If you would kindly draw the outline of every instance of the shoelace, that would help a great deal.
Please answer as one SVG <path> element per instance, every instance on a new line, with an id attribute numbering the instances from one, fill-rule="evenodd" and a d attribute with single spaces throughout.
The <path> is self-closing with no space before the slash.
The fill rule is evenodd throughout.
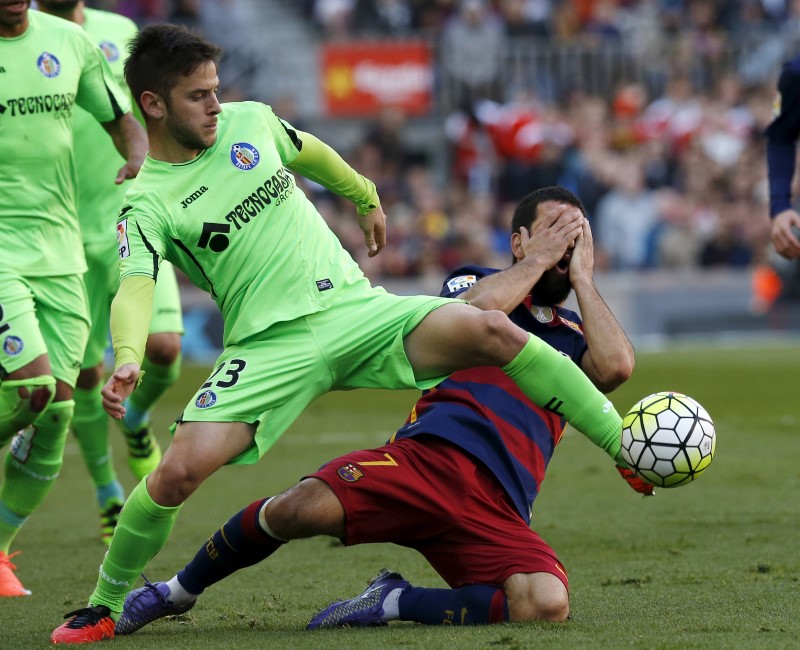
<path id="1" fill-rule="evenodd" d="M 13 570 L 17 569 L 16 565 L 11 562 L 10 560 L 21 553 L 21 551 L 15 551 L 14 553 L 8 554 L 0 554 L 0 564 L 6 564 Z"/>
<path id="2" fill-rule="evenodd" d="M 169 604 L 168 600 L 158 589 L 155 584 L 151 583 L 146 577 L 143 573 L 139 575 L 141 575 L 144 581 L 144 586 L 151 590 L 155 592 L 160 600 L 165 604 Z"/>
<path id="3" fill-rule="evenodd" d="M 66 627 L 72 629 L 80 629 L 89 625 L 94 625 L 107 616 L 104 612 L 98 611 L 94 608 L 90 607 L 85 607 L 68 613 L 64 615 L 64 619 L 75 616 L 74 618 L 66 624 Z"/>

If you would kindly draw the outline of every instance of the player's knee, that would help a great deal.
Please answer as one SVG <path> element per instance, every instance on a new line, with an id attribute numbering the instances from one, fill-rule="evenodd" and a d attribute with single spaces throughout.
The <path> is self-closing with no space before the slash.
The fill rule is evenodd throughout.
<path id="1" fill-rule="evenodd" d="M 148 479 L 148 491 L 152 499 L 161 506 L 176 506 L 182 504 L 199 486 L 205 477 L 193 469 L 192 464 L 185 459 L 165 456 Z"/>
<path id="2" fill-rule="evenodd" d="M 101 382 L 103 374 L 103 368 L 102 363 L 96 366 L 82 369 L 81 370 L 76 381 L 76 386 L 81 389 L 88 390 L 95 388 Z"/>
<path id="3" fill-rule="evenodd" d="M 535 620 L 558 621 L 565 621 L 569 614 L 569 598 L 567 590 L 561 581 L 557 577 L 542 573 L 521 575 L 519 579 L 510 584 L 506 582 L 505 589 L 507 595 L 510 621 L 516 622 Z"/>
<path id="4" fill-rule="evenodd" d="M 0 426 L 16 431 L 29 425 L 42 413 L 53 400 L 56 394 L 56 380 L 48 374 L 34 377 L 17 380 L 6 380 L 0 384 Z"/>
<path id="5" fill-rule="evenodd" d="M 304 517 L 304 509 L 302 501 L 295 496 L 289 491 L 275 497 L 269 504 L 265 512 L 265 521 L 274 535 L 281 539 L 287 540 L 296 538 L 298 528 L 302 525 Z"/>
<path id="6" fill-rule="evenodd" d="M 344 514 L 340 503 L 328 486 L 322 481 L 312 479 L 302 481 L 283 493 L 275 497 L 269 504 L 265 512 L 265 519 L 271 531 L 278 537 L 285 540 L 304 538 L 319 535 L 344 536 Z"/>
<path id="7" fill-rule="evenodd" d="M 180 336 L 176 333 L 158 333 L 150 336 L 147 343 L 146 354 L 148 360 L 157 365 L 166 366 L 173 364 L 178 358 L 181 352 L 181 343 Z"/>
<path id="8" fill-rule="evenodd" d="M 512 323 L 504 312 L 497 310 L 482 312 L 478 325 L 477 340 L 484 349 L 484 353 L 490 356 L 505 355 L 506 348 L 510 346 L 516 347 L 523 344 L 527 341 L 528 335 Z"/>

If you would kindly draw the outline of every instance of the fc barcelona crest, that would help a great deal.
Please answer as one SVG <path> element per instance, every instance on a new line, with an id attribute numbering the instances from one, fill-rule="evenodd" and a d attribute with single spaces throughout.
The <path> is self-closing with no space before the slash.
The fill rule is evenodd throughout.
<path id="1" fill-rule="evenodd" d="M 339 468 L 337 472 L 339 477 L 348 482 L 353 482 L 357 481 L 364 476 L 364 473 L 353 464 L 349 464 Z"/>

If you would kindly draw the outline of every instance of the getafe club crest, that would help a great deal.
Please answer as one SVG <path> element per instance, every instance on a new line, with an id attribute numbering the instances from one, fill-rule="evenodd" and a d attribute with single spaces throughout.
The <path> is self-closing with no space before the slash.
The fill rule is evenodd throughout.
<path id="1" fill-rule="evenodd" d="M 6 354 L 10 356 L 15 356 L 21 353 L 24 348 L 24 343 L 19 337 L 15 336 L 7 336 L 3 344 L 3 349 Z"/>
<path id="2" fill-rule="evenodd" d="M 217 397 L 215 393 L 211 390 L 207 390 L 200 394 L 196 400 L 196 406 L 201 409 L 211 408 L 217 401 Z"/>
<path id="3" fill-rule="evenodd" d="M 531 312 L 535 319 L 539 322 L 544 324 L 552 322 L 554 317 L 553 310 L 551 307 L 535 305 L 531 305 Z"/>
<path id="4" fill-rule="evenodd" d="M 118 47 L 113 43 L 109 41 L 104 41 L 99 44 L 99 46 L 108 62 L 113 62 L 119 59 L 119 55 L 120 55 Z"/>
<path id="5" fill-rule="evenodd" d="M 60 71 L 60 62 L 56 56 L 48 52 L 44 52 L 37 58 L 37 67 L 44 76 L 48 78 L 53 78 L 59 75 Z"/>
<path id="6" fill-rule="evenodd" d="M 244 142 L 240 142 L 232 146 L 230 155 L 231 161 L 237 168 L 245 171 L 254 168 L 258 163 L 260 159 L 260 155 L 257 149 L 251 144 Z"/>

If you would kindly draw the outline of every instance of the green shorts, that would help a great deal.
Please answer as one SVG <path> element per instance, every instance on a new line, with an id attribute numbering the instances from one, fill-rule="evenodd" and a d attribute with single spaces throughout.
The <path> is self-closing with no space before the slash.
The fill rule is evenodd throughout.
<path id="1" fill-rule="evenodd" d="M 79 371 L 88 335 L 90 322 L 85 287 L 80 275 L 72 275 L 48 277 L 23 277 L 3 270 L 0 274 L 0 369 L 0 376 L 13 372 L 27 365 L 43 354 L 48 355 L 54 377 L 74 387 Z"/>
<path id="2" fill-rule="evenodd" d="M 84 276 L 91 315 L 91 329 L 81 368 L 95 367 L 103 361 L 109 340 L 110 304 L 119 286 L 119 273 L 117 245 L 113 239 L 111 245 L 91 243 L 84 247 L 88 268 Z M 175 332 L 183 334 L 183 327 L 179 290 L 173 266 L 167 262 L 161 262 L 154 297 L 153 313 L 149 333 Z"/>
<path id="3" fill-rule="evenodd" d="M 235 459 L 232 463 L 254 463 L 267 451 L 306 407 L 316 398 L 329 391 L 362 388 L 400 389 L 432 387 L 445 377 L 417 381 L 404 351 L 403 340 L 431 311 L 445 304 L 462 301 L 429 296 L 399 297 L 377 288 L 347 297 L 326 310 L 294 320 L 273 325 L 267 331 L 226 348 L 218 359 L 211 375 L 195 394 L 178 421 L 241 422 L 258 424 L 254 446 Z"/>

